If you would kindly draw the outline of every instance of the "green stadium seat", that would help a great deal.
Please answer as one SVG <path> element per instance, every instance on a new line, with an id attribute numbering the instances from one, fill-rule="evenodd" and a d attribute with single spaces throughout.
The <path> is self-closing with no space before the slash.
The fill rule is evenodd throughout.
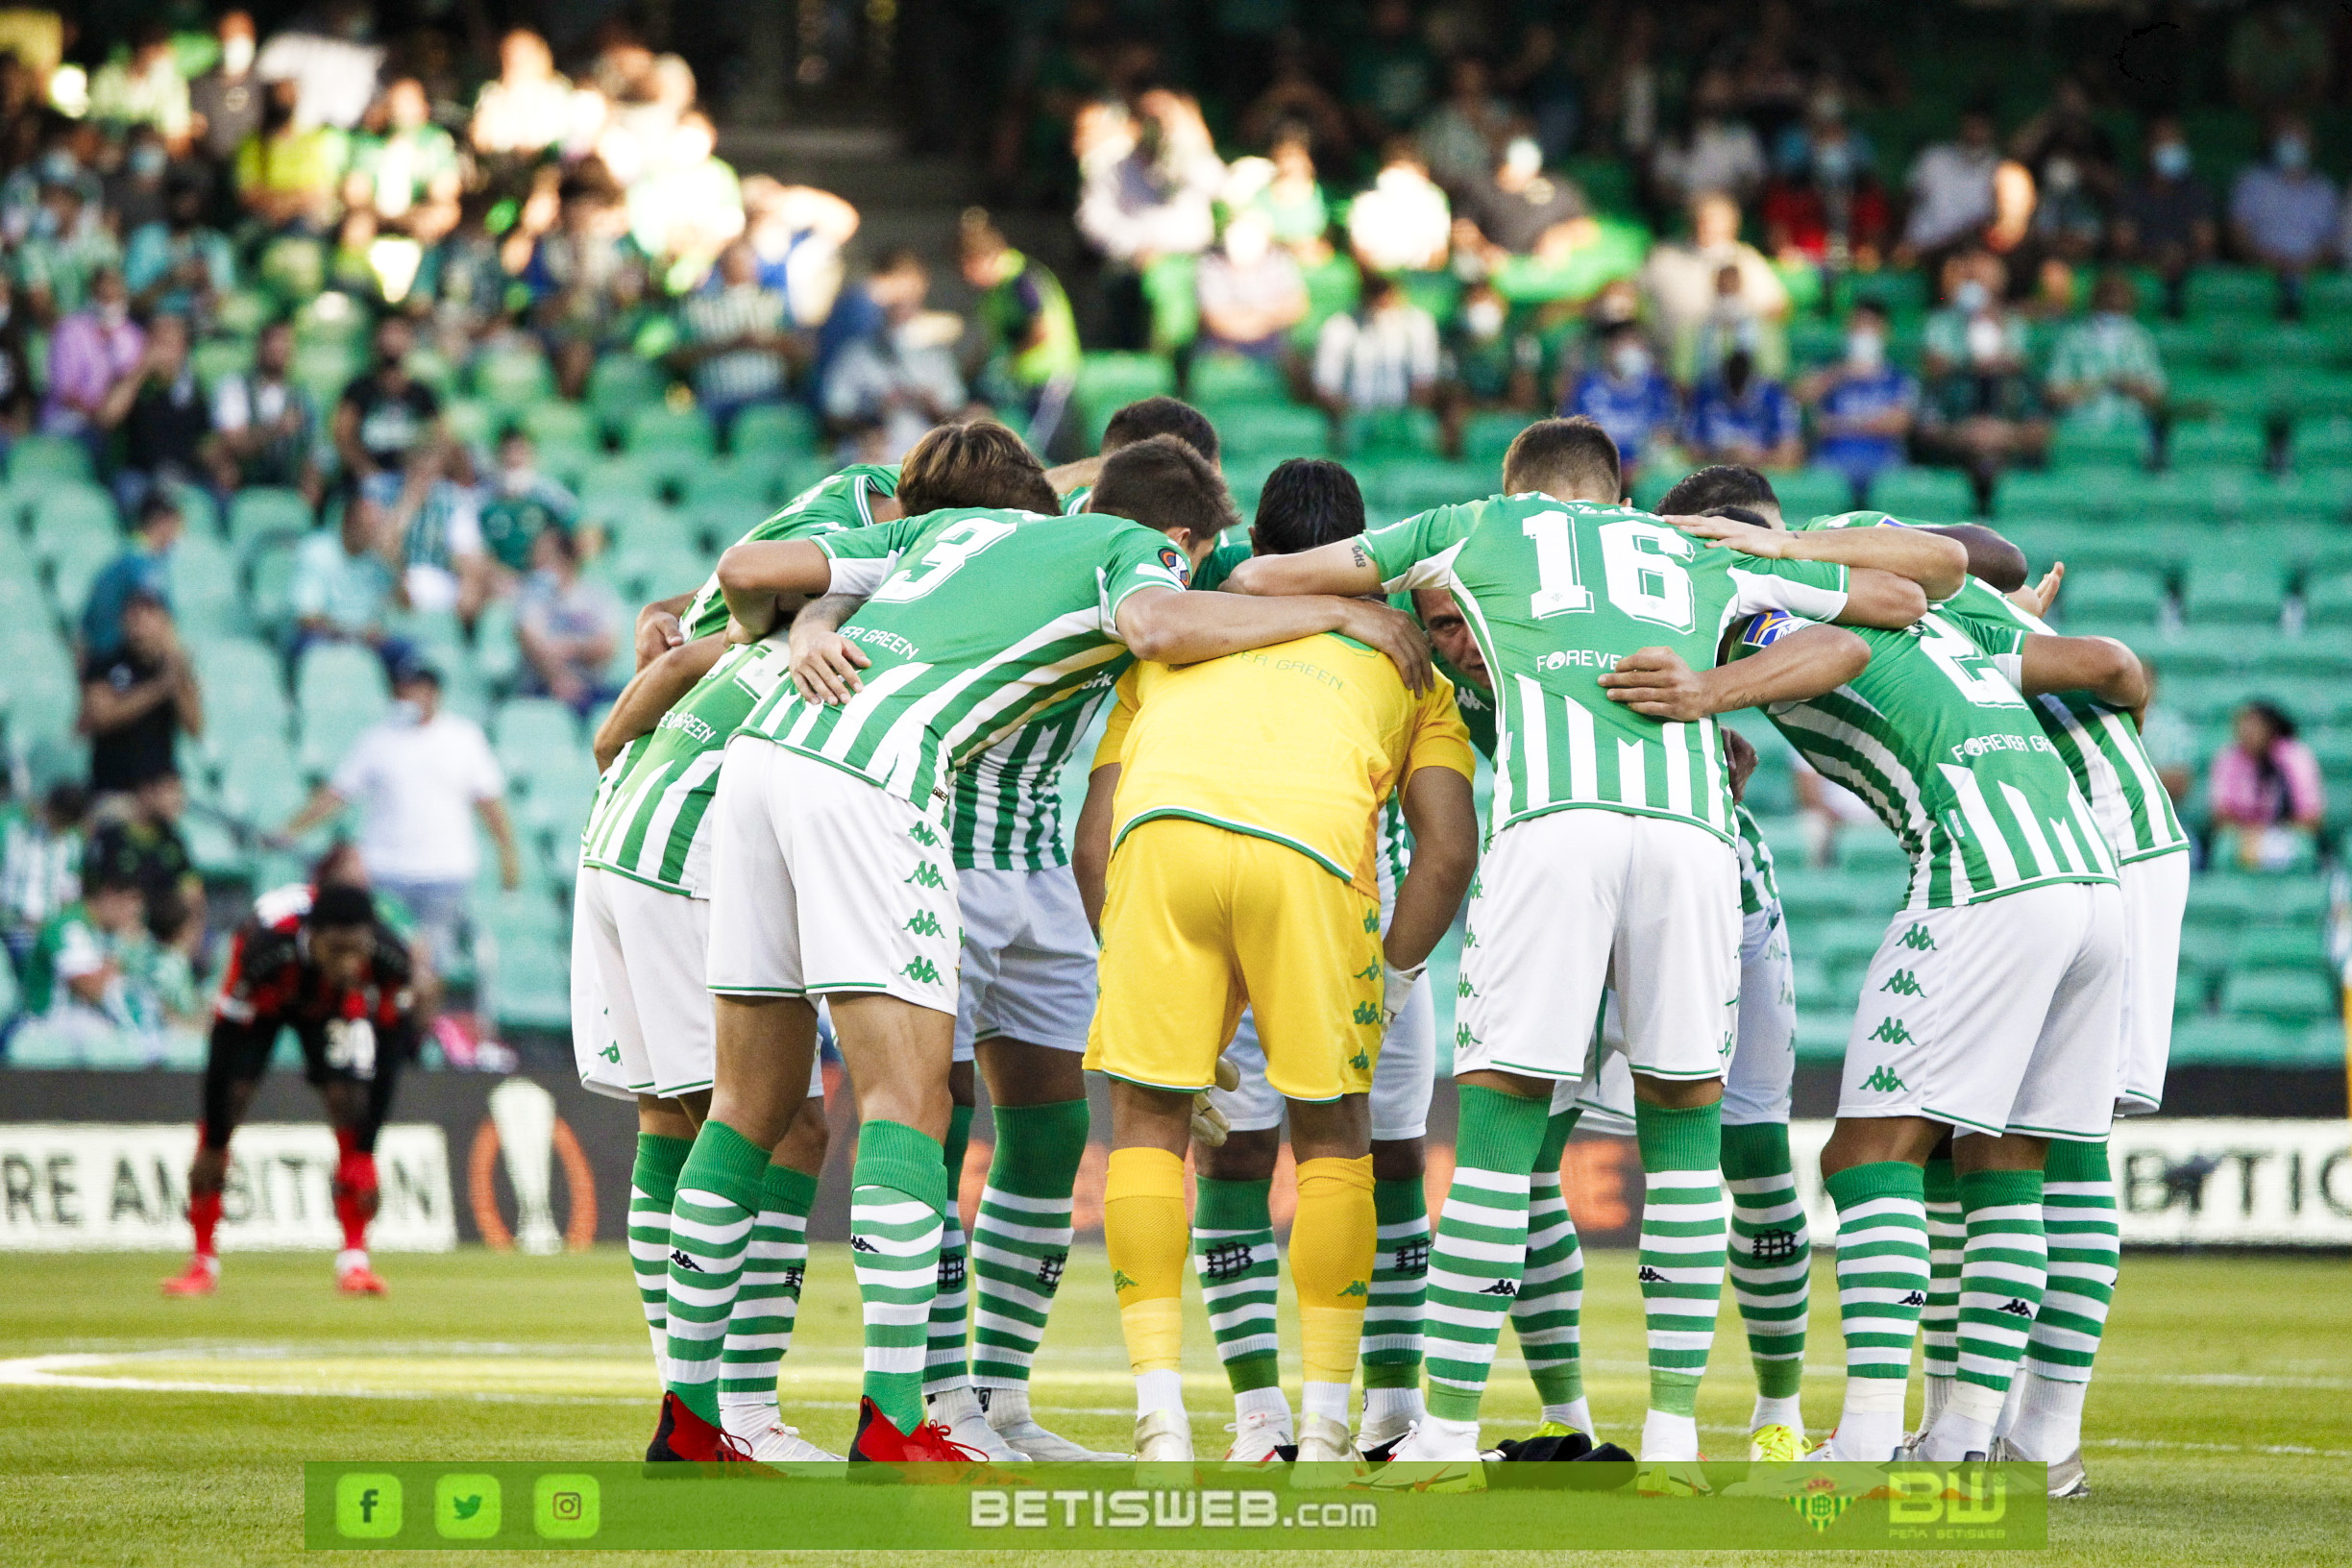
<path id="1" fill-rule="evenodd" d="M 2185 288 L 2185 304 L 2192 318 L 2216 315 L 2265 316 L 2274 309 L 2277 284 L 2270 275 L 2260 268 L 2233 266 L 2202 266 L 2190 272 Z"/>
<path id="2" fill-rule="evenodd" d="M 308 391 L 322 408 L 333 408 L 345 389 L 367 368 L 368 358 L 362 350 L 338 343 L 324 343 L 297 347 L 289 370 L 289 378 Z"/>
<path id="3" fill-rule="evenodd" d="M 92 475 L 87 450 L 72 438 L 36 433 L 17 438 L 8 453 L 8 478 L 12 483 L 20 486 L 58 480 L 88 480 Z"/>
<path id="4" fill-rule="evenodd" d="M 1842 1060 L 1850 1035 L 1853 1016 L 1850 1010 L 1822 1009 L 1800 1011 L 1797 1017 L 1796 1052 L 1801 1060 L 1815 1063 L 1834 1063 Z"/>
<path id="5" fill-rule="evenodd" d="M 1795 521 L 1842 512 L 1852 508 L 1851 485 L 1843 474 L 1822 467 L 1807 467 L 1786 472 L 1776 472 L 1768 476 L 1778 498 L 1784 518 Z"/>
<path id="6" fill-rule="evenodd" d="M 2113 517 L 2120 508 L 2113 500 L 2113 476 L 2131 472 L 2124 468 L 2079 471 L 2013 472 L 2003 476 L 1995 493 L 1995 510 L 2002 524 L 2068 522 Z"/>
<path id="7" fill-rule="evenodd" d="M 2306 1026 L 2324 1018 L 2340 1016 L 2341 1000 L 2338 988 L 2317 970 L 2257 969 L 2233 971 L 2222 989 L 2221 1007 L 2224 1016 L 2250 1017 L 2291 1026 Z"/>
<path id="8" fill-rule="evenodd" d="M 607 429 L 617 431 L 628 414 L 640 407 L 662 400 L 670 379 L 657 364 L 631 353 L 611 353 L 601 355 L 593 366 L 586 386 L 586 401 Z"/>
<path id="9" fill-rule="evenodd" d="M 2290 449 L 2291 458 L 2297 469 L 2352 468 L 2352 419 L 2339 417 L 2299 421 L 2292 428 Z"/>
<path id="10" fill-rule="evenodd" d="M 1391 409 L 1361 411 L 1349 415 L 1342 429 L 1345 452 L 1358 457 L 1436 455 L 1439 444 L 1439 424 L 1434 413 L 1415 406 Z M 1476 493 L 1481 496 L 1494 492 L 1481 487 Z"/>
<path id="11" fill-rule="evenodd" d="M 542 758 L 581 750 L 584 743 L 577 718 L 567 705 L 551 698 L 515 698 L 502 705 L 496 717 L 493 737 L 498 757 L 513 772 L 528 774 Z"/>
<path id="12" fill-rule="evenodd" d="M 1522 411 L 1497 410 L 1471 415 L 1464 423 L 1463 444 L 1465 460 L 1492 471 L 1499 478 L 1502 461 L 1513 440 L 1535 417 Z"/>
<path id="13" fill-rule="evenodd" d="M 359 733 L 386 713 L 391 698 L 381 660 L 370 649 L 355 644 L 321 643 L 306 649 L 295 673 L 294 693 L 302 738 L 301 755 L 306 766 L 323 771 L 336 764 Z"/>
<path id="14" fill-rule="evenodd" d="M 533 403 L 521 411 L 518 422 L 542 450 L 575 450 L 595 453 L 601 448 L 601 433 L 594 411 L 584 404 L 550 397 Z"/>
<path id="15" fill-rule="evenodd" d="M 1175 389 L 1174 368 L 1166 356 L 1157 354 L 1096 350 L 1083 355 L 1077 378 L 1076 397 L 1099 424 L 1120 405 L 1155 395 L 1172 395 Z"/>
<path id="16" fill-rule="evenodd" d="M 1187 397 L 1200 407 L 1215 402 L 1285 402 L 1289 396 L 1288 386 L 1279 367 L 1266 361 L 1230 353 L 1210 352 L 1198 355 L 1192 361 L 1187 384 Z"/>
<path id="17" fill-rule="evenodd" d="M 2070 626 L 2077 621 L 2106 626 L 2154 627 L 2161 619 L 2167 597 L 2162 583 L 2147 573 L 2111 567 L 2070 574 L 2059 599 Z"/>
<path id="18" fill-rule="evenodd" d="M 2230 961 L 2233 970 L 2282 969 L 2323 970 L 2328 965 L 2326 931 L 2319 922 L 2304 920 L 2286 921 L 2262 921 L 2243 925 L 2238 930 Z"/>
<path id="19" fill-rule="evenodd" d="M 1494 477 L 1484 469 L 1468 463 L 1434 459 L 1427 460 L 1393 460 L 1369 466 L 1367 502 L 1382 513 L 1402 519 L 1432 507 L 1477 500 L 1493 493 Z"/>
<path id="20" fill-rule="evenodd" d="M 1933 523 L 1961 521 L 1976 515 L 1972 489 L 1966 477 L 1954 471 L 1913 467 L 1893 469 L 1874 478 L 1871 487 L 1872 505 L 1899 517 Z"/>
<path id="21" fill-rule="evenodd" d="M 1271 456 L 1278 460 L 1290 457 L 1318 457 L 1327 453 L 1331 425 L 1320 409 L 1285 403 L 1233 404 L 1204 400 L 1200 406 L 1218 430 L 1221 452 L 1229 453 Z"/>
<path id="22" fill-rule="evenodd" d="M 185 628 L 208 635 L 233 630 L 242 615 L 241 586 L 235 557 L 214 531 L 190 530 L 184 535 L 171 552 L 169 577 L 174 608 Z"/>
<path id="23" fill-rule="evenodd" d="M 1892 835 L 1855 830 L 1842 836 L 1838 850 L 1839 869 L 1851 876 L 1883 879 L 1902 879 L 1908 876 L 1911 867 L 1910 857 Z"/>
<path id="24" fill-rule="evenodd" d="M 205 340 L 194 345 L 190 352 L 189 362 L 201 385 L 209 390 L 226 377 L 250 371 L 255 361 L 255 345 L 251 339 L 233 337 L 219 337 Z"/>
<path id="25" fill-rule="evenodd" d="M 567 1027 L 570 1021 L 570 983 L 568 952 L 560 942 L 552 938 L 534 937 L 499 943 L 489 984 L 495 1017 L 508 1027 L 555 1029 Z"/>
<path id="26" fill-rule="evenodd" d="M 777 469 L 766 463 L 728 456 L 695 465 L 682 476 L 682 502 L 697 510 L 729 508 L 738 516 L 733 527 L 726 531 L 729 538 L 770 516 L 782 500 Z"/>
<path id="27" fill-rule="evenodd" d="M 546 357 L 534 350 L 507 348 L 483 353 L 474 360 L 471 382 L 474 394 L 494 408 L 518 412 L 553 396 L 553 377 Z"/>
<path id="28" fill-rule="evenodd" d="M 2052 432 L 2048 460 L 2054 469 L 2070 469 L 2094 466 L 2124 467 L 2144 464 L 2150 453 L 2150 435 L 2144 426 L 2135 421 L 2107 422 L 2082 419 L 2060 420 Z"/>
<path id="29" fill-rule="evenodd" d="M 306 794 L 297 759 L 281 730 L 257 729 L 239 737 L 237 746 L 222 748 L 219 760 L 224 802 L 238 819 L 252 827 L 275 830 L 299 812 Z"/>
<path id="30" fill-rule="evenodd" d="M 2204 625 L 2221 625 L 2277 626 L 2283 609 L 2284 588 L 2278 566 L 2248 565 L 2240 567 L 2201 566 L 2190 575 L 2183 600 L 2184 616 L 2190 623 Z"/>
<path id="31" fill-rule="evenodd" d="M 599 778 L 592 755 L 582 747 L 576 747 L 553 758 L 542 759 L 529 776 L 521 817 L 527 827 L 576 843 L 596 793 Z"/>
<path id="32" fill-rule="evenodd" d="M 279 316 L 279 303 L 265 291 L 241 287 L 219 297 L 214 307 L 214 325 L 219 331 L 240 338 L 252 338 Z"/>
<path id="33" fill-rule="evenodd" d="M 52 594 L 59 610 L 70 622 L 78 619 L 98 575 L 122 552 L 125 544 L 118 535 L 93 532 L 64 535 L 38 543 L 48 567 Z"/>
<path id="34" fill-rule="evenodd" d="M 2168 437 L 2167 455 L 2173 468 L 2184 470 L 2204 466 L 2222 465 L 2253 469 L 2264 462 L 2268 453 L 2268 434 L 2263 423 L 2256 419 L 2227 416 L 2211 420 L 2182 423 L 2173 426 Z"/>
<path id="35" fill-rule="evenodd" d="M 2264 681 L 2281 679 L 2299 681 L 2341 680 L 2352 674 L 2352 647 L 2342 646 L 2337 638 L 2306 635 L 2292 638 L 2275 638 L 2256 646 L 2248 662 L 2252 678 Z"/>
<path id="36" fill-rule="evenodd" d="M 2352 574 L 2343 574 L 2307 583 L 2303 597 L 2307 628 L 2314 630 L 2340 630 L 2352 626 Z"/>
<path id="37" fill-rule="evenodd" d="M 818 452 L 821 437 L 814 417 L 800 404 L 785 403 L 759 405 L 742 410 L 735 418 L 729 433 L 729 450 L 742 461 L 756 463 L 772 468 Z"/>
<path id="38" fill-rule="evenodd" d="M 708 412 L 697 407 L 674 409 L 663 404 L 638 408 L 625 422 L 623 434 L 623 450 L 633 456 L 651 454 L 681 454 L 698 459 L 707 457 L 716 452 L 716 431 Z"/>

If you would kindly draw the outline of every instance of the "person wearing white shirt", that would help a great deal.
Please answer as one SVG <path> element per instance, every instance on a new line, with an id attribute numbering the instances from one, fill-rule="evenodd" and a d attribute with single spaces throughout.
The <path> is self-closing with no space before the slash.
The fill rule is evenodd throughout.
<path id="1" fill-rule="evenodd" d="M 478 724 L 440 708 L 441 677 L 429 665 L 415 661 L 402 668 L 394 684 L 394 712 L 363 732 L 338 767 L 275 841 L 288 845 L 353 805 L 359 811 L 358 851 L 373 886 L 406 904 L 435 970 L 447 973 L 480 858 L 474 819 L 491 835 L 500 858 L 502 885 L 510 891 L 520 886 L 520 858 L 504 800 L 505 778 Z"/>
<path id="2" fill-rule="evenodd" d="M 1994 175 L 1999 161 L 1991 113 L 1983 109 L 1971 109 L 1962 114 L 1957 140 L 1930 146 L 1920 153 L 1907 177 L 1912 203 L 1902 236 L 1902 246 L 1913 254 L 1941 251 L 1958 243 L 1985 226 L 1995 215 Z"/>
<path id="3" fill-rule="evenodd" d="M 1336 421 L 1352 412 L 1387 410 L 1427 404 L 1433 394 L 1440 364 L 1438 336 L 1433 317 L 1408 300 L 1394 279 L 1367 274 L 1360 311 L 1332 316 L 1318 331 L 1312 378 L 1316 397 Z"/>

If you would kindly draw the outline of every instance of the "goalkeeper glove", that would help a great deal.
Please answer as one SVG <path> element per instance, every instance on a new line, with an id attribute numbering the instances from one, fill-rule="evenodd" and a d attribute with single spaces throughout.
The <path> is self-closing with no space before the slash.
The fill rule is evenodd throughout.
<path id="1" fill-rule="evenodd" d="M 1228 1118 L 1213 1103 L 1208 1092 L 1194 1094 L 1190 1119 L 1190 1132 L 1193 1139 L 1207 1147 L 1221 1147 L 1226 1141 L 1231 1127 Z M 1215 1064 L 1214 1076 L 1217 1089 L 1230 1092 L 1239 1088 L 1240 1077 L 1237 1067 L 1220 1055 Z"/>

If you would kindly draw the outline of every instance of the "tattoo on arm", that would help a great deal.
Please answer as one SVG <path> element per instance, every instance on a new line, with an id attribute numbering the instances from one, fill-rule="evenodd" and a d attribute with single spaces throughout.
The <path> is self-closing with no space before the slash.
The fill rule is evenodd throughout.
<path id="1" fill-rule="evenodd" d="M 1360 542 L 1351 543 L 1352 564 L 1359 568 L 1370 568 L 1373 564 L 1372 557 Z"/>

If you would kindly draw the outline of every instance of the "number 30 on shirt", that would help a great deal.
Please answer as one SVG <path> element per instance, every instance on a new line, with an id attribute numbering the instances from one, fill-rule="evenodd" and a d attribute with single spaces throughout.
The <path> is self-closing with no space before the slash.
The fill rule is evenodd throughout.
<path id="1" fill-rule="evenodd" d="M 1684 562 L 1695 553 L 1695 542 L 1675 528 L 1630 518 L 1602 524 L 1595 531 L 1601 547 L 1604 584 L 1609 602 L 1628 617 L 1687 634 L 1694 627 L 1694 594 Z M 1595 593 L 1583 584 L 1575 533 L 1564 511 L 1544 511 L 1524 520 L 1523 532 L 1534 545 L 1539 587 L 1531 597 L 1531 613 L 1536 620 L 1596 610 Z"/>

